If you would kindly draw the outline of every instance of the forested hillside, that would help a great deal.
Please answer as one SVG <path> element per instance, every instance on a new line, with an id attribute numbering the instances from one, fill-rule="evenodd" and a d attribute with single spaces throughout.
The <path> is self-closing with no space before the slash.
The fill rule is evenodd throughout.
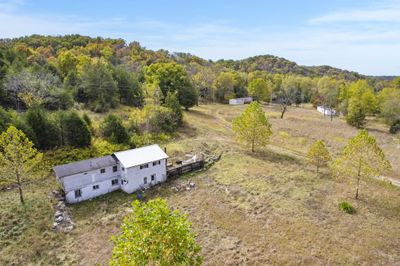
<path id="1" fill-rule="evenodd" d="M 257 56 L 241 60 L 229 60 L 209 61 L 190 54 L 180 53 L 171 53 L 165 50 L 152 51 L 143 47 L 137 42 L 127 43 L 123 39 L 93 38 L 79 35 L 51 36 L 31 35 L 33 36 L 0 40 L 0 95 L 1 111 L 0 130 L 5 130 L 10 123 L 22 130 L 41 150 L 65 145 L 81 147 L 90 146 L 92 135 L 108 138 L 117 143 L 141 144 L 141 141 L 132 142 L 130 135 L 173 133 L 182 122 L 181 105 L 187 109 L 201 102 L 217 102 L 226 103 L 229 99 L 249 95 L 260 101 L 280 103 L 282 107 L 282 119 L 288 106 L 309 103 L 335 108 L 345 115 L 349 124 L 358 127 L 363 127 L 366 116 L 379 116 L 391 127 L 391 132 L 397 132 L 399 125 L 400 79 L 378 79 L 326 66 L 302 67 L 293 62 L 273 56 Z M 138 114 L 133 114 L 128 123 L 123 123 L 119 117 L 109 117 L 99 129 L 92 130 L 89 119 L 75 111 L 88 110 L 103 114 L 119 105 L 138 107 Z M 119 128 L 122 132 L 110 132 L 106 123 L 120 124 L 120 127 L 110 126 L 109 128 Z M 68 132 L 72 123 L 77 132 Z M 82 136 L 79 141 L 68 136 Z"/>

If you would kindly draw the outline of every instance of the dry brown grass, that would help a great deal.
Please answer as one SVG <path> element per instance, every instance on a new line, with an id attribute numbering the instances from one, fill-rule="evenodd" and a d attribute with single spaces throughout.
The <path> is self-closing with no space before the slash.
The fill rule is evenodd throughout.
<path id="1" fill-rule="evenodd" d="M 309 265 L 400 265 L 400 189 L 375 180 L 363 181 L 361 185 L 361 200 L 353 200 L 353 187 L 345 180 L 333 180 L 326 168 L 318 178 L 313 168 L 309 166 L 304 156 L 311 143 L 317 139 L 324 139 L 332 153 L 338 153 L 349 138 L 358 132 L 339 118 L 332 122 L 315 111 L 307 108 L 290 108 L 283 120 L 279 119 L 279 106 L 264 106 L 271 121 L 274 134 L 268 147 L 253 154 L 237 145 L 232 137 L 231 120 L 243 111 L 246 106 L 207 105 L 197 107 L 185 114 L 186 125 L 172 141 L 166 144 L 169 154 L 178 155 L 202 149 L 206 146 L 218 153 L 223 152 L 222 159 L 207 171 L 191 174 L 152 189 L 147 194 L 147 198 L 162 197 L 168 200 L 170 206 L 187 214 L 201 246 L 205 265 L 264 265 L 268 264 Z M 115 192 L 100 198 L 70 207 L 78 227 L 70 235 L 63 237 L 64 245 L 46 256 L 58 256 L 57 264 L 97 265 L 107 265 L 112 249 L 111 236 L 117 234 L 123 216 L 129 209 L 129 204 L 136 196 Z M 393 166 L 393 176 L 399 175 L 400 159 L 398 153 L 400 145 L 398 137 L 388 134 L 377 121 L 369 121 L 368 128 L 385 151 Z M 196 183 L 196 188 L 190 191 L 172 192 L 171 186 L 187 183 L 189 179 Z M 356 213 L 351 215 L 338 211 L 338 203 L 344 199 L 355 207 Z"/>

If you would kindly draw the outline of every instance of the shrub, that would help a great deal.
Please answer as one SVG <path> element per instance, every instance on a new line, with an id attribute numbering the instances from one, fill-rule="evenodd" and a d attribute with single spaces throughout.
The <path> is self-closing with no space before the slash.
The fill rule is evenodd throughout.
<path id="1" fill-rule="evenodd" d="M 400 132 L 400 120 L 397 120 L 397 121 L 393 123 L 390 127 L 389 132 L 392 134 L 394 134 L 398 132 L 399 130 Z"/>
<path id="2" fill-rule="evenodd" d="M 169 108 L 161 107 L 157 109 L 156 109 L 154 114 L 153 114 L 149 120 L 150 130 L 151 132 L 158 133 L 174 133 L 178 127 L 178 123 L 174 114 Z"/>
<path id="3" fill-rule="evenodd" d="M 355 213 L 355 210 L 353 206 L 349 203 L 345 201 L 341 201 L 343 202 L 340 202 L 338 206 L 340 210 L 346 213 L 351 214 Z"/>
<path id="4" fill-rule="evenodd" d="M 122 123 L 122 120 L 118 117 L 114 115 L 110 114 L 104 119 L 100 126 L 101 133 L 103 137 L 107 138 L 109 140 L 113 143 L 118 144 L 128 143 L 129 141 L 129 135 L 127 130 Z"/>
<path id="5" fill-rule="evenodd" d="M 92 143 L 91 150 L 91 156 L 94 157 L 98 157 L 108 155 L 118 151 L 126 150 L 130 148 L 135 148 L 135 146 L 133 145 L 123 144 L 119 144 L 111 143 L 103 139 L 94 139 Z"/>
<path id="6" fill-rule="evenodd" d="M 139 134 L 134 134 L 131 139 L 131 142 L 133 146 L 139 147 L 152 144 L 155 143 L 162 143 L 166 142 L 170 140 L 170 135 L 162 133 L 156 134 L 158 133 L 145 133 L 138 135 Z"/>
<path id="7" fill-rule="evenodd" d="M 171 109 L 163 106 L 156 106 L 146 105 L 143 109 L 139 109 L 132 111 L 129 120 L 129 129 L 132 131 L 142 133 L 174 133 L 178 127 L 178 122 L 174 113 Z"/>

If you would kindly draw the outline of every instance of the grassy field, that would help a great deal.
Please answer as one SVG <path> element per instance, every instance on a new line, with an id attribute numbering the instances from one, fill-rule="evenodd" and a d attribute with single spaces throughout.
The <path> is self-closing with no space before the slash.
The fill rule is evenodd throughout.
<path id="1" fill-rule="evenodd" d="M 147 198 L 162 197 L 168 200 L 170 206 L 187 214 L 201 245 L 205 265 L 263 265 L 267 264 L 312 265 L 372 265 L 400 265 L 400 188 L 375 180 L 363 181 L 361 185 L 361 200 L 353 200 L 354 187 L 349 180 L 333 180 L 326 168 L 318 178 L 313 168 L 309 166 L 304 156 L 312 142 L 319 138 L 325 140 L 331 152 L 335 155 L 357 131 L 338 118 L 331 121 L 310 108 L 290 108 L 284 119 L 279 119 L 279 106 L 265 106 L 265 110 L 272 124 L 273 135 L 269 146 L 255 153 L 249 152 L 236 144 L 232 136 L 231 120 L 242 112 L 246 106 L 203 105 L 185 113 L 185 125 L 174 139 L 165 144 L 170 155 L 179 156 L 193 151 L 208 150 L 223 154 L 221 160 L 206 171 L 191 174 L 149 190 Z M 135 196 L 117 192 L 86 202 L 69 207 L 77 227 L 71 234 L 59 234 L 52 232 L 52 201 L 48 194 L 57 186 L 52 175 L 25 186 L 28 202 L 25 212 L 19 204 L 16 190 L 0 192 L 0 265 L 37 265 L 107 265 L 112 249 L 111 236 L 118 234 L 121 221 Z M 367 128 L 377 139 L 393 166 L 392 177 L 400 177 L 400 137 L 387 134 L 387 129 L 375 120 L 369 120 Z M 338 211 L 338 203 L 343 200 L 350 202 L 356 209 L 356 213 L 351 215 Z M 185 184 L 190 181 L 196 183 L 196 189 L 189 191 L 173 192 L 172 186 Z"/>

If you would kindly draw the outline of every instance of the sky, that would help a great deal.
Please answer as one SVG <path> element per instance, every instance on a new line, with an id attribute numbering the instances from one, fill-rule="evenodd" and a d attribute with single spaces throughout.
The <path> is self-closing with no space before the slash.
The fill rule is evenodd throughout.
<path id="1" fill-rule="evenodd" d="M 301 1 L 269 0 L 197 0 L 149 0 L 133 1 L 114 0 L 110 1 L 78 0 L 0 0 L 0 38 L 10 38 L 34 34 L 59 35 L 76 33 L 84 35 L 126 39 L 127 42 L 138 41 L 147 48 L 156 50 L 165 49 L 171 52 L 187 52 L 208 59 L 239 59 L 262 54 L 270 54 L 288 59 L 302 65 L 328 65 L 354 71 L 368 75 L 400 75 L 400 0 L 333 0 L 329 1 L 305 0 Z"/>

